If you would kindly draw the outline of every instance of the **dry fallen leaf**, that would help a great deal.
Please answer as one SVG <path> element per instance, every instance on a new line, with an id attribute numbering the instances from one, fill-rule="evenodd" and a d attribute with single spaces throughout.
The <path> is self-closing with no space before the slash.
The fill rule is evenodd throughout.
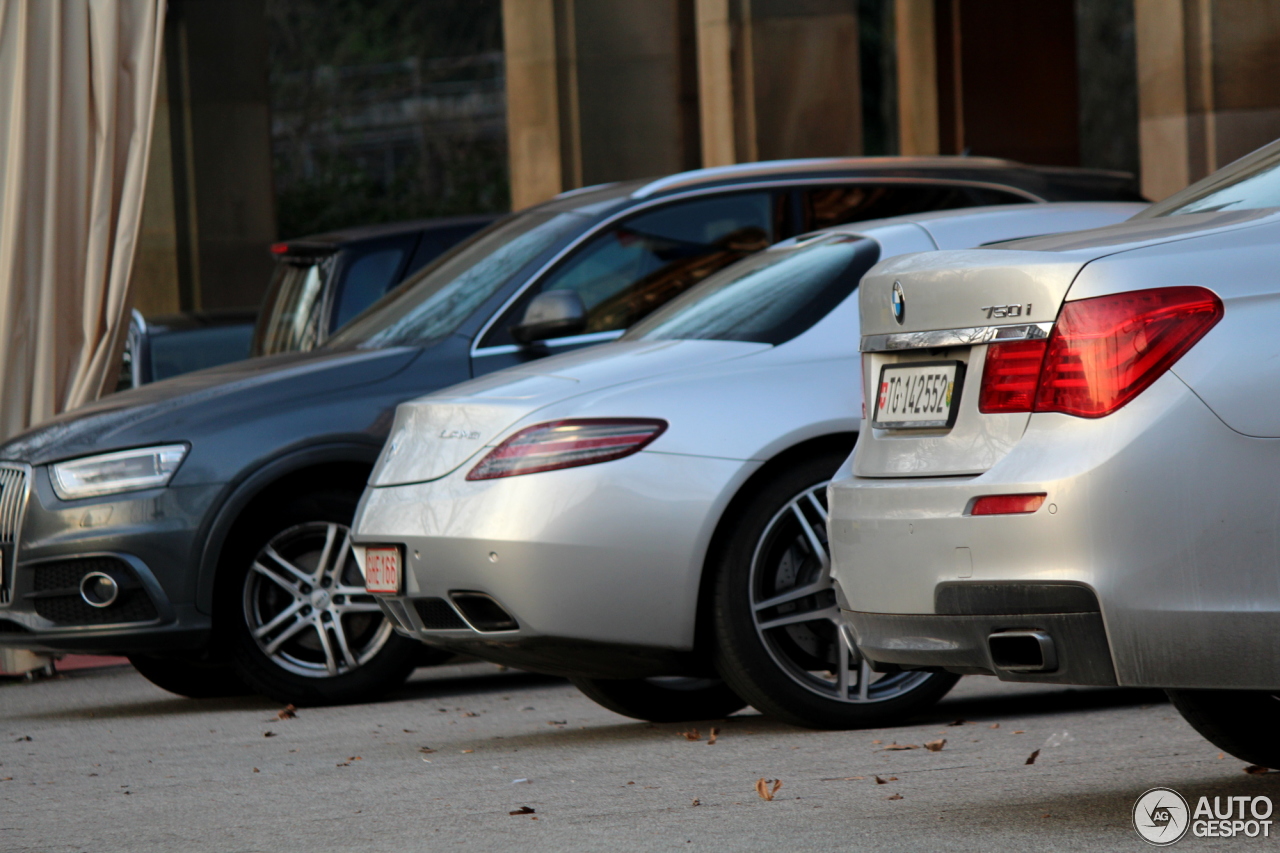
<path id="1" fill-rule="evenodd" d="M 436 750 L 427 746 L 423 746 L 418 748 L 419 753 L 430 754 L 436 752 Z"/>
<path id="2" fill-rule="evenodd" d="M 903 795 L 896 793 L 885 798 L 888 800 L 899 800 L 903 799 Z"/>
<path id="3" fill-rule="evenodd" d="M 1271 769 L 1260 765 L 1250 765 L 1244 768 L 1244 772 L 1251 775 L 1263 775 L 1271 772 Z"/>
<path id="4" fill-rule="evenodd" d="M 878 745 L 883 743 L 883 741 L 881 740 L 873 740 L 871 743 L 874 745 Z"/>
<path id="5" fill-rule="evenodd" d="M 275 736 L 277 735 L 273 732 L 271 731 L 267 731 L 263 734 L 264 738 L 276 737 Z"/>
<path id="6" fill-rule="evenodd" d="M 719 729 L 716 727 L 711 727 L 707 742 L 708 745 L 712 745 L 716 743 L 719 733 Z"/>
<path id="7" fill-rule="evenodd" d="M 887 780 L 883 779 L 878 775 L 873 776 L 877 785 L 887 784 Z"/>
<path id="8" fill-rule="evenodd" d="M 567 725 L 567 721 L 557 721 L 551 720 L 553 721 L 548 721 L 548 725 L 557 726 L 562 726 Z"/>
<path id="9" fill-rule="evenodd" d="M 405 733 L 417 733 L 418 730 L 401 729 Z"/>
<path id="10" fill-rule="evenodd" d="M 472 749 L 465 749 L 460 751 L 461 753 L 465 754 L 469 754 L 474 752 L 474 750 Z"/>
<path id="11" fill-rule="evenodd" d="M 969 724 L 969 721 L 962 718 L 954 721 L 947 725 L 954 727 Z"/>
<path id="12" fill-rule="evenodd" d="M 1025 763 L 1027 765 L 1033 765 L 1035 762 L 1041 750 L 1037 749 L 1028 757 Z"/>
<path id="13" fill-rule="evenodd" d="M 286 707 L 277 712 L 277 719 L 282 720 L 296 718 L 297 714 L 297 708 L 292 704 L 288 704 Z"/>
<path id="14" fill-rule="evenodd" d="M 1000 725 L 999 723 L 994 723 L 989 726 L 990 729 L 997 729 L 1001 726 Z"/>
<path id="15" fill-rule="evenodd" d="M 1218 755 L 1218 759 L 1222 761 L 1225 757 L 1225 754 L 1221 752 Z"/>
<path id="16" fill-rule="evenodd" d="M 696 797 L 692 799 L 691 806 L 694 807 L 701 805 L 700 799 Z"/>
<path id="17" fill-rule="evenodd" d="M 777 791 L 781 788 L 783 784 L 781 780 L 767 780 L 764 778 L 759 778 L 755 785 L 755 789 L 759 797 L 766 801 L 772 801 Z"/>
<path id="18" fill-rule="evenodd" d="M 259 768 L 254 767 L 253 770 L 254 773 L 258 773 L 260 772 Z"/>
<path id="19" fill-rule="evenodd" d="M 926 749 L 932 752 L 936 752 L 941 751 L 945 746 L 948 740 L 944 739 L 936 739 L 938 740 L 928 741 L 923 744 Z"/>
<path id="20" fill-rule="evenodd" d="M 528 806 L 523 806 L 518 809 L 508 813 L 513 816 L 519 815 L 529 815 L 534 814 L 536 810 Z"/>
<path id="21" fill-rule="evenodd" d="M 1011 733 L 1015 734 L 1021 734 L 1025 733 L 1025 730 L 1016 730 Z"/>
<path id="22" fill-rule="evenodd" d="M 689 730 L 678 733 L 689 741 L 698 741 L 702 738 L 699 731 L 696 727 Z"/>
<path id="23" fill-rule="evenodd" d="M 909 744 L 897 744 L 896 741 L 883 748 L 887 751 L 906 750 L 916 749 L 920 746 Z"/>

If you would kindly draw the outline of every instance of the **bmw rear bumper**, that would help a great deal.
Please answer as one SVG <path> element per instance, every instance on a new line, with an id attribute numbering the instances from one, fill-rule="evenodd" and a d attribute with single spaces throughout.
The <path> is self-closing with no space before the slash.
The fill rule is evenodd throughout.
<path id="1" fill-rule="evenodd" d="M 1088 420 L 1053 414 L 1033 414 L 1021 441 L 989 471 L 975 477 L 871 479 L 842 475 L 830 488 L 834 571 L 848 603 L 847 619 L 863 652 L 875 662 L 993 672 L 1008 680 L 1178 688 L 1280 689 L 1280 538 L 1275 537 L 1276 471 L 1280 471 L 1280 440 L 1247 438 L 1229 429 L 1173 375 L 1166 375 L 1129 405 L 1105 419 Z M 1032 671 L 1002 669 L 991 644 L 991 635 L 1013 630 L 1044 632 L 1056 648 L 1057 668 Z M 1031 514 L 974 517 L 964 514 L 972 499 L 986 494 L 1046 493 L 1045 505 Z M 1079 588 L 1096 601 L 1096 614 L 1076 605 L 1066 610 L 1033 591 L 1046 585 Z M 982 595 L 974 590 L 997 587 L 1025 590 L 1015 595 Z"/>

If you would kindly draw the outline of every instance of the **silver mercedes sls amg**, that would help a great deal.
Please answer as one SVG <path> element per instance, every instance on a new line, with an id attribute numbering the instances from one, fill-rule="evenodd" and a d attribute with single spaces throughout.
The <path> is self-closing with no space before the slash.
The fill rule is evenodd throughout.
<path id="1" fill-rule="evenodd" d="M 568 675 L 588 696 L 619 713 L 656 721 L 719 718 L 747 705 L 804 726 L 845 727 L 893 721 L 942 696 L 955 682 L 954 674 L 899 671 L 873 674 L 838 630 L 839 613 L 829 577 L 825 485 L 854 444 L 861 417 L 856 286 L 879 258 L 1115 223 L 1143 208 L 1134 204 L 1084 203 L 974 209 L 852 225 L 795 238 L 725 269 L 647 319 L 618 342 L 500 372 L 402 405 L 354 524 L 356 552 L 368 585 L 399 630 L 440 646 L 531 670 Z"/>
<path id="2" fill-rule="evenodd" d="M 1222 749 L 1260 765 L 1280 767 L 1280 405 L 1280 143 L 1273 143 L 1119 225 L 1086 233 L 1028 240 L 990 249 L 940 253 L 888 260 L 870 272 L 860 287 L 864 381 L 869 410 L 856 451 L 829 488 L 834 572 L 857 646 L 875 669 L 993 673 L 1006 680 L 1166 688 L 1187 720 Z"/>

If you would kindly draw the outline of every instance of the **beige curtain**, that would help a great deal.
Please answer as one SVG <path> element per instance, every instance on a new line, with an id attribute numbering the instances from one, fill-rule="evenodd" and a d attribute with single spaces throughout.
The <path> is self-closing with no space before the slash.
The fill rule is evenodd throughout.
<path id="1" fill-rule="evenodd" d="M 114 385 L 131 303 L 128 284 L 140 217 L 160 61 L 165 0 L 0 0 L 0 438 L 92 400 Z"/>

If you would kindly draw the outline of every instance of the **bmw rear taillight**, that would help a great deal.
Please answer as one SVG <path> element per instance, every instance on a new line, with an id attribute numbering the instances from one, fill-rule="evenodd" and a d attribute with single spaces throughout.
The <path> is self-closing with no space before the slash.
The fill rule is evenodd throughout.
<path id="1" fill-rule="evenodd" d="M 667 427 L 667 422 L 658 419 L 611 418 L 607 419 L 572 419 L 549 422 L 529 427 L 514 434 L 489 452 L 467 475 L 466 480 L 486 480 L 594 464 L 614 460 L 636 453 L 657 438 Z"/>
<path id="2" fill-rule="evenodd" d="M 1180 286 L 1122 293 L 1065 303 L 1046 342 L 1012 342 L 989 345 L 978 404 L 981 412 L 1057 412 L 1087 418 L 1103 417 L 1119 409 L 1152 384 L 1207 333 L 1223 316 L 1223 304 L 1213 292 L 1199 286 Z M 1026 372 L 1038 349 L 1043 354 L 1029 394 Z"/>
<path id="3" fill-rule="evenodd" d="M 1034 401 L 1046 347 L 1046 340 L 1008 342 L 992 344 L 988 347 L 979 397 L 979 411 L 983 413 L 1029 412 Z"/>
<path id="4" fill-rule="evenodd" d="M 1067 303 L 1062 310 L 1050 336 L 1035 403 L 1035 411 L 1057 412 L 1089 418 L 1104 416 L 1120 408 L 1152 384 L 1224 316 L 1222 303 L 1214 293 L 1201 287 L 1185 286 L 1130 292 Z"/>

